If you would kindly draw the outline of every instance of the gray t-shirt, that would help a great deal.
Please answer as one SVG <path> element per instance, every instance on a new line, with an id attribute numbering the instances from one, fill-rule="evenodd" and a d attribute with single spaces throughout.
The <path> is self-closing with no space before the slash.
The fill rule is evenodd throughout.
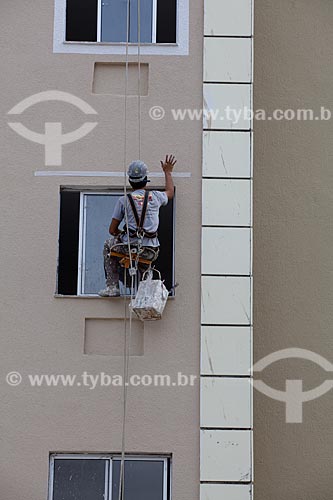
<path id="1" fill-rule="evenodd" d="M 168 201 L 168 198 L 165 192 L 157 191 L 149 191 L 149 194 L 147 208 L 143 229 L 148 232 L 155 232 L 158 230 L 159 222 L 159 210 L 161 206 L 167 205 Z M 137 210 L 140 219 L 145 193 L 145 189 L 140 189 L 132 192 L 131 194 Z M 125 218 L 125 208 L 124 204 L 125 198 L 123 195 L 119 199 L 114 209 L 112 218 L 121 221 Z M 137 226 L 133 212 L 129 200 L 126 199 L 128 219 L 128 224 L 130 229 L 135 230 Z M 155 247 L 159 246 L 158 238 L 148 238 L 144 237 L 142 243 L 145 246 L 150 246 Z M 122 238 L 122 242 L 127 242 L 127 235 L 125 234 Z M 131 238 L 130 242 L 135 242 L 138 238 Z"/>

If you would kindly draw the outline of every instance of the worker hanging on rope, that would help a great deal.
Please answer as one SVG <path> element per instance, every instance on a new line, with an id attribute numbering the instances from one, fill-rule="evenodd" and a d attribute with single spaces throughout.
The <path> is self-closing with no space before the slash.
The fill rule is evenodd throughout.
<path id="1" fill-rule="evenodd" d="M 126 196 L 120 197 L 115 207 L 109 229 L 111 236 L 105 243 L 103 252 L 106 283 L 106 288 L 100 291 L 99 295 L 103 297 L 116 297 L 120 295 L 119 282 L 119 257 L 110 256 L 111 250 L 117 246 L 117 252 L 126 254 L 129 234 L 131 248 L 139 246 L 140 256 L 149 261 L 153 261 L 157 258 L 160 246 L 157 234 L 159 223 L 159 207 L 166 205 L 174 196 L 174 185 L 172 177 L 172 172 L 177 160 L 173 155 L 167 155 L 164 162 L 160 162 L 165 175 L 165 191 L 148 190 L 146 186 L 149 181 L 147 177 L 148 171 L 147 165 L 143 162 L 138 160 L 131 163 L 128 169 L 129 182 L 133 191 Z M 127 210 L 128 232 L 126 226 L 123 232 L 119 228 L 121 223 L 126 217 Z"/>

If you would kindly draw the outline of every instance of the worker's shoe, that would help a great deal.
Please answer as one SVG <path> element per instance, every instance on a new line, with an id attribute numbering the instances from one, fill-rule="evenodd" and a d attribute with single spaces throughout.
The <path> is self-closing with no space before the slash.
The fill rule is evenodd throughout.
<path id="1" fill-rule="evenodd" d="M 110 286 L 106 286 L 106 288 L 100 291 L 99 291 L 98 295 L 102 297 L 119 297 L 120 295 L 120 290 L 118 285 L 112 285 Z"/>

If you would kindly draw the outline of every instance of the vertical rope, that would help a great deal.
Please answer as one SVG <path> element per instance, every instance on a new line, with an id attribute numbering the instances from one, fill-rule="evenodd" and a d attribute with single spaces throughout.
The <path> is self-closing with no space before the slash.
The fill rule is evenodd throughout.
<path id="1" fill-rule="evenodd" d="M 123 409 L 122 432 L 122 442 L 120 472 L 119 483 L 118 500 L 124 500 L 125 490 L 125 458 L 126 436 L 126 424 L 127 402 L 127 395 L 129 383 L 129 369 L 130 351 L 132 327 L 132 313 L 130 310 L 129 319 L 129 327 L 127 331 L 127 308 L 126 295 L 124 301 L 124 310 L 125 326 L 124 331 L 125 335 L 124 340 L 124 358 L 123 381 Z M 134 295 L 134 275 L 131 275 L 131 299 Z M 125 269 L 124 285 L 127 289 L 127 273 Z"/>
<path id="2" fill-rule="evenodd" d="M 127 316 L 126 297 L 124 297 L 124 353 L 123 376 L 123 408 L 122 431 L 121 456 L 119 483 L 118 500 L 123 500 L 124 482 L 124 475 L 125 453 L 125 445 L 126 417 L 127 395 L 127 388 L 125 383 L 127 367 L 127 354 L 128 350 L 127 331 Z M 126 290 L 127 281 L 126 272 L 126 268 L 125 270 L 124 285 Z"/>
<path id="3" fill-rule="evenodd" d="M 124 285 L 125 289 L 124 300 L 124 349 L 123 372 L 123 405 L 122 428 L 121 457 L 119 483 L 118 500 L 124 500 L 124 484 L 125 462 L 126 428 L 127 395 L 127 387 L 126 382 L 128 375 L 128 360 L 130 352 L 129 340 L 127 334 L 127 303 L 126 299 L 127 281 L 127 271 L 125 267 L 124 278 Z M 127 0 L 126 34 L 126 53 L 125 76 L 124 118 L 124 188 L 124 199 L 125 221 L 127 236 L 128 249 L 130 261 L 130 266 L 132 269 L 132 264 L 129 229 L 128 222 L 126 174 L 127 168 L 127 108 L 128 86 L 128 64 L 129 40 L 130 6 L 130 0 Z"/>
<path id="4" fill-rule="evenodd" d="M 132 269 L 132 260 L 130 242 L 130 238 L 128 222 L 127 192 L 126 176 L 127 170 L 127 115 L 128 81 L 128 73 L 129 63 L 128 59 L 129 53 L 129 44 L 130 22 L 130 0 L 127 0 L 127 8 L 126 31 L 126 46 L 125 79 L 125 87 L 124 110 L 124 173 L 124 199 L 125 221 L 127 236 L 128 249 L 130 261 L 130 266 Z"/>
<path id="5" fill-rule="evenodd" d="M 141 161 L 141 0 L 138 0 L 138 15 L 137 13 L 138 21 L 138 144 L 139 158 Z"/>
<path id="6" fill-rule="evenodd" d="M 129 318 L 129 335 L 127 332 L 127 303 L 125 294 L 124 299 L 124 356 L 123 379 L 123 407 L 121 457 L 119 484 L 118 500 L 124 500 L 125 490 L 125 458 L 126 436 L 127 390 L 128 392 L 130 348 L 132 331 L 132 311 L 130 311 Z M 126 176 L 127 166 L 127 108 L 128 86 L 128 70 L 129 64 L 128 60 L 129 50 L 130 18 L 130 0 L 127 0 L 126 39 L 126 54 L 125 77 L 124 121 L 124 200 L 125 220 L 127 236 L 127 240 L 130 263 L 131 270 L 133 266 L 132 260 L 128 219 Z M 139 159 L 141 159 L 141 63 L 140 59 L 141 27 L 141 9 L 140 0 L 138 0 L 138 108 L 139 148 Z M 131 300 L 134 296 L 134 283 L 135 275 L 131 274 Z M 125 267 L 124 281 L 125 293 L 127 288 L 127 271 Z"/>

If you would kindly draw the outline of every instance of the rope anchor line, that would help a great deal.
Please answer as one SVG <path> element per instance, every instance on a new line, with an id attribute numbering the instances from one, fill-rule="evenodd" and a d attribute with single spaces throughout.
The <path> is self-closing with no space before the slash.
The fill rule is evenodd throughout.
<path id="1" fill-rule="evenodd" d="M 124 500 L 125 496 L 125 458 L 126 436 L 127 395 L 129 375 L 130 348 L 132 332 L 132 310 L 129 311 L 129 327 L 127 330 L 127 316 L 128 310 L 126 296 L 124 294 L 124 330 L 123 391 L 122 440 L 118 500 Z M 130 238 L 128 220 L 127 197 L 126 175 L 127 173 L 127 106 L 128 88 L 129 48 L 130 16 L 130 0 L 127 0 L 127 15 L 126 38 L 126 54 L 125 77 L 124 119 L 124 193 L 125 201 L 124 205 L 125 209 L 125 221 L 130 262 L 129 274 L 131 279 L 131 299 L 134 295 L 134 284 L 137 273 L 138 262 L 136 261 L 134 267 L 131 251 Z M 138 145 L 139 159 L 141 159 L 141 2 L 138 0 L 138 9 L 137 13 L 138 23 L 137 27 L 138 33 Z M 127 288 L 127 271 L 125 268 L 124 279 L 125 292 Z"/>

